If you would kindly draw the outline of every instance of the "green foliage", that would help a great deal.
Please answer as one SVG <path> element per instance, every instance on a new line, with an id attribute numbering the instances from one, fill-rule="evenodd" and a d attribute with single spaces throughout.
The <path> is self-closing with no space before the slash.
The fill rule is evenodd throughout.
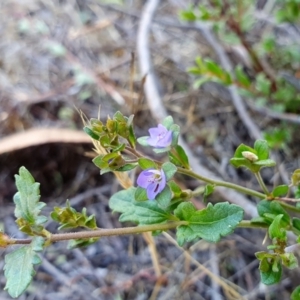
<path id="1" fill-rule="evenodd" d="M 181 167 L 189 169 L 190 167 L 188 158 L 184 150 L 180 145 L 176 145 L 172 150 L 168 152 L 170 162 L 179 167 Z"/>
<path id="2" fill-rule="evenodd" d="M 174 176 L 177 171 L 177 169 L 175 165 L 169 162 L 167 162 L 163 164 L 162 167 L 161 167 L 165 174 L 166 178 L 167 182 L 168 181 Z"/>
<path id="3" fill-rule="evenodd" d="M 133 128 L 133 114 L 129 117 L 125 117 L 122 113 L 118 111 L 114 115 L 112 119 L 108 117 L 106 124 L 103 124 L 100 120 L 96 119 L 91 119 L 88 125 L 84 127 L 84 131 L 92 138 L 100 142 L 101 146 L 110 151 L 115 152 L 119 152 L 124 148 L 124 144 L 120 139 L 125 139 L 129 144 L 130 146 L 134 148 L 136 143 L 136 139 Z"/>
<path id="4" fill-rule="evenodd" d="M 259 216 L 263 218 L 264 222 L 268 223 L 266 224 L 271 224 L 275 218 L 279 215 L 282 215 L 281 222 L 282 222 L 282 226 L 286 227 L 290 225 L 290 221 L 291 221 L 289 214 L 287 212 L 281 205 L 278 201 L 273 201 L 263 200 L 258 203 L 257 208 Z"/>
<path id="5" fill-rule="evenodd" d="M 290 188 L 286 185 L 280 185 L 276 187 L 275 187 L 272 192 L 272 195 L 275 197 L 280 197 L 284 196 L 288 193 L 289 189 Z"/>
<path id="6" fill-rule="evenodd" d="M 67 206 L 64 208 L 56 207 L 55 206 L 53 212 L 51 214 L 51 218 L 55 221 L 62 225 L 58 228 L 59 230 L 64 229 L 76 228 L 80 227 L 90 229 L 92 230 L 97 229 L 96 220 L 94 215 L 87 216 L 86 212 L 86 208 L 83 208 L 81 213 L 76 211 L 75 209 L 71 207 L 69 201 L 67 201 Z"/>
<path id="7" fill-rule="evenodd" d="M 281 279 L 282 273 L 282 268 L 281 264 L 276 258 L 274 259 L 263 258 L 260 262 L 260 267 L 259 265 L 261 280 L 265 285 L 270 285 L 278 283 Z"/>
<path id="8" fill-rule="evenodd" d="M 284 149 L 284 151 L 287 147 L 287 143 L 291 142 L 291 129 L 288 127 L 283 127 L 281 128 L 273 128 L 268 130 L 264 132 L 264 138 L 268 143 L 269 147 L 273 149 Z"/>
<path id="9" fill-rule="evenodd" d="M 208 204 L 207 208 L 199 211 L 196 210 L 192 203 L 181 203 L 177 208 L 174 213 L 181 220 L 189 221 L 189 225 L 181 225 L 177 230 L 177 241 L 179 245 L 183 245 L 186 242 L 201 238 L 207 241 L 216 242 L 223 236 L 225 236 L 233 232 L 236 227 L 243 218 L 244 211 L 236 205 L 230 204 L 228 202 L 222 203 L 217 203 L 216 205 Z"/>
<path id="10" fill-rule="evenodd" d="M 291 296 L 291 300 L 299 300 L 300 298 L 300 286 L 299 286 L 292 292 Z"/>
<path id="11" fill-rule="evenodd" d="M 204 190 L 203 197 L 203 201 L 205 202 L 207 201 L 207 197 L 213 193 L 215 188 L 213 185 L 207 184 L 209 185 L 206 185 Z"/>
<path id="12" fill-rule="evenodd" d="M 39 201 L 40 197 L 39 188 L 40 184 L 36 183 L 34 179 L 30 173 L 24 166 L 19 169 L 19 175 L 15 175 L 15 179 L 18 192 L 14 196 L 15 210 L 15 214 L 16 218 L 18 218 L 16 222 L 19 226 L 21 231 L 25 232 L 31 235 L 35 232 L 40 232 L 45 228 L 41 225 L 48 221 L 46 217 L 40 215 L 42 209 L 45 205 L 45 203 Z"/>
<path id="13" fill-rule="evenodd" d="M 171 216 L 171 215 L 159 207 L 157 201 L 145 201 L 143 202 L 135 201 L 135 196 L 136 188 L 131 187 L 129 189 L 118 192 L 111 197 L 109 201 L 109 207 L 115 212 L 122 213 L 119 219 L 121 223 L 122 222 L 130 221 L 141 225 L 162 223 L 167 221 Z"/>
<path id="14" fill-rule="evenodd" d="M 241 167 L 245 167 L 254 173 L 258 173 L 261 168 L 266 167 L 272 167 L 276 165 L 274 161 L 268 158 L 269 156 L 269 150 L 267 142 L 263 140 L 257 140 L 254 145 L 254 148 L 241 144 L 236 150 L 233 158 L 230 159 L 230 163 L 236 168 Z"/>
<path id="15" fill-rule="evenodd" d="M 37 253 L 43 250 L 44 239 L 41 237 L 33 237 L 31 245 L 23 246 L 16 250 L 10 253 L 5 256 L 5 264 L 4 268 L 5 274 L 7 281 L 5 288 L 8 292 L 11 297 L 16 298 L 20 296 L 27 288 L 35 274 L 34 265 L 37 265 L 41 263 L 40 258 Z"/>

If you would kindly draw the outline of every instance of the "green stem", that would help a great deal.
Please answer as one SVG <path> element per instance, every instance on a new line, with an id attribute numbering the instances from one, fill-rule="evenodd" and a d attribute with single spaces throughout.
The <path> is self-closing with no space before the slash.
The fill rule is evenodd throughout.
<path id="1" fill-rule="evenodd" d="M 100 229 L 92 231 L 70 232 L 71 233 L 52 234 L 49 238 L 49 242 L 55 242 L 76 239 L 98 238 L 106 236 L 124 235 L 131 234 L 137 234 L 146 232 L 150 232 L 160 230 L 166 230 L 173 229 L 181 225 L 186 225 L 189 223 L 186 221 L 178 221 L 176 222 L 171 222 L 163 224 L 156 224 L 146 225 L 134 227 L 116 228 L 110 229 Z M 10 239 L 7 244 L 11 245 L 12 244 L 30 244 L 32 239 Z"/>
<path id="2" fill-rule="evenodd" d="M 264 229 L 269 227 L 269 225 L 268 224 L 256 223 L 250 223 L 252 222 L 248 220 L 244 220 L 240 222 L 237 227 L 242 228 L 260 228 Z"/>
<path id="3" fill-rule="evenodd" d="M 264 191 L 265 195 L 269 195 L 270 194 L 263 180 L 259 171 L 255 173 L 254 174 L 259 184 L 263 191 Z"/>
<path id="4" fill-rule="evenodd" d="M 286 203 L 282 201 L 279 201 L 282 207 L 283 207 L 288 210 L 295 212 L 300 213 L 300 208 L 297 207 Z"/>
<path id="5" fill-rule="evenodd" d="M 179 173 L 187 175 L 194 178 L 205 182 L 216 186 L 221 186 L 229 188 L 240 192 L 249 195 L 257 197 L 261 199 L 262 199 L 266 198 L 265 194 L 258 192 L 254 190 L 250 189 L 231 183 L 223 181 L 214 180 L 195 173 L 191 170 L 186 169 L 178 167 L 177 169 Z"/>

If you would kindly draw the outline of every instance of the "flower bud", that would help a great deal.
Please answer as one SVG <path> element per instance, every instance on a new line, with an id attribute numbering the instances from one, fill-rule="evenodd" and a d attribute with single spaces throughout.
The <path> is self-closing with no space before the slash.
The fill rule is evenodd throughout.
<path id="1" fill-rule="evenodd" d="M 254 162 L 258 160 L 258 156 L 253 153 L 249 151 L 243 151 L 242 154 L 242 156 L 252 162 Z"/>

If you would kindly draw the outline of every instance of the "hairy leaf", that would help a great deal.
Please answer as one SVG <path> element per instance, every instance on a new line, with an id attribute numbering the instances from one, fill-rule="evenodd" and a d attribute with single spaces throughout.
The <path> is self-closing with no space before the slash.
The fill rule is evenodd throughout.
<path id="1" fill-rule="evenodd" d="M 15 211 L 15 216 L 18 218 L 23 219 L 29 224 L 34 226 L 36 225 L 40 225 L 46 222 L 47 218 L 44 216 L 39 216 L 41 210 L 45 205 L 45 203 L 39 201 L 40 197 L 40 193 L 39 188 L 40 184 L 36 182 L 30 173 L 24 166 L 19 169 L 19 175 L 15 175 L 16 186 L 18 191 L 14 196 L 14 203 L 16 204 Z"/>
<path id="2" fill-rule="evenodd" d="M 197 211 L 193 205 L 185 202 L 180 204 L 174 212 L 177 217 L 181 220 L 185 220 L 189 222 L 189 225 L 181 225 L 177 230 L 177 242 L 181 245 L 185 242 L 191 241 L 198 238 L 201 238 L 211 242 L 217 242 L 221 237 L 232 233 L 235 228 L 243 218 L 244 211 L 236 205 L 230 204 L 227 202 L 215 204 L 217 205 L 208 204 L 207 208 Z"/>
<path id="3" fill-rule="evenodd" d="M 136 188 L 132 187 L 128 189 L 120 191 L 112 196 L 109 201 L 109 205 L 112 210 L 121 213 L 120 220 L 122 222 L 129 221 L 137 223 L 141 225 L 150 224 L 162 223 L 169 219 L 170 215 L 159 207 L 156 201 L 147 201 L 139 202 L 134 200 L 135 196 Z"/>
<path id="4" fill-rule="evenodd" d="M 8 292 L 11 297 L 16 298 L 20 296 L 24 292 L 31 282 L 32 278 L 35 274 L 34 266 L 41 263 L 40 259 L 36 252 L 42 251 L 43 247 L 44 239 L 41 237 L 34 237 L 31 244 L 20 248 L 6 255 L 5 260 L 5 264 L 4 268 L 7 281 L 5 288 Z"/>

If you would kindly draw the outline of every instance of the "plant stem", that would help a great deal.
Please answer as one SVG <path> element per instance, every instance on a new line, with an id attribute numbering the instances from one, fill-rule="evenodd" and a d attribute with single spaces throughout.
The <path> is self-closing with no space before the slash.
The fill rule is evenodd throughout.
<path id="1" fill-rule="evenodd" d="M 270 194 L 263 180 L 259 171 L 255 173 L 254 174 L 259 184 L 263 191 L 264 191 L 265 195 L 269 195 Z"/>
<path id="2" fill-rule="evenodd" d="M 250 223 L 252 222 L 248 220 L 244 220 L 240 222 L 237 227 L 242 228 L 260 228 L 265 229 L 263 228 L 268 228 L 269 226 L 268 224 Z"/>
<path id="3" fill-rule="evenodd" d="M 221 186 L 236 190 L 240 192 L 245 194 L 254 196 L 259 198 L 262 199 L 266 198 L 266 195 L 264 194 L 251 189 L 246 188 L 235 184 L 223 181 L 214 180 L 195 173 L 191 170 L 186 169 L 178 167 L 177 169 L 179 173 L 187 175 L 194 178 L 208 183 L 217 186 Z"/>
<path id="4" fill-rule="evenodd" d="M 297 206 L 290 205 L 282 201 L 281 202 L 279 198 L 278 200 L 280 201 L 281 206 L 285 207 L 284 208 L 294 212 L 300 213 L 300 208 L 296 207 Z"/>
<path id="5" fill-rule="evenodd" d="M 116 228 L 110 229 L 100 229 L 92 231 L 70 232 L 68 233 L 52 234 L 49 239 L 49 242 L 55 242 L 76 239 L 98 238 L 108 236 L 135 234 L 146 232 L 150 232 L 158 230 L 166 230 L 173 229 L 181 225 L 186 225 L 189 223 L 186 221 L 178 221 L 176 222 L 171 222 L 163 224 L 156 224 L 146 225 L 134 227 Z M 10 239 L 8 244 L 31 244 L 31 239 Z"/>

